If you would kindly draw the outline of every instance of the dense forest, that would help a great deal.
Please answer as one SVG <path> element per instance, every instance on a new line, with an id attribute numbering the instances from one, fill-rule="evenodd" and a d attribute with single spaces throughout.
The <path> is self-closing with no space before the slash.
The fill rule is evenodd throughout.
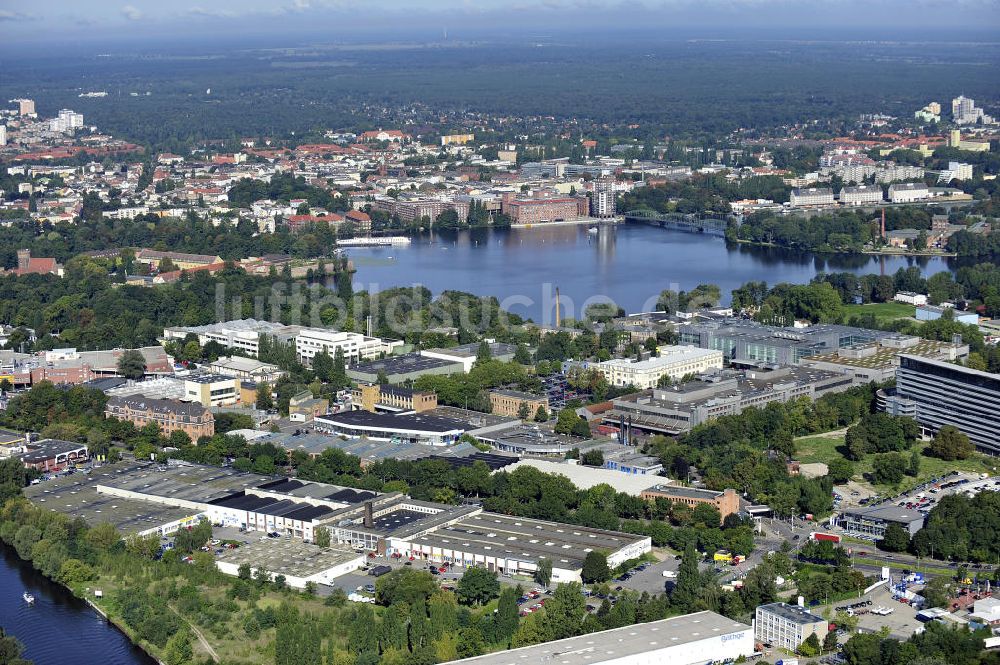
<path id="1" fill-rule="evenodd" d="M 645 142 L 682 137 L 718 136 L 741 127 L 754 130 L 832 118 L 827 130 L 835 137 L 842 128 L 835 121 L 875 111 L 907 116 L 930 99 L 951 97 L 961 92 L 978 99 L 996 94 L 988 53 L 974 45 L 881 43 L 877 59 L 867 51 L 834 42 L 656 41 L 608 41 L 603 43 L 530 45 L 498 42 L 448 46 L 352 50 L 311 48 L 307 56 L 294 50 L 228 50 L 217 45 L 209 58 L 200 58 L 187 47 L 145 47 L 156 55 L 123 53 L 107 57 L 30 54 L 30 66 L 22 66 L 12 53 L 0 90 L 6 98 L 36 98 L 40 112 L 72 107 L 106 132 L 160 149 L 183 153 L 203 140 L 234 140 L 243 136 L 318 137 L 322 128 L 372 129 L 378 126 L 440 124 L 443 112 L 446 124 L 457 125 L 476 112 L 525 118 L 553 116 L 572 120 L 576 130 L 597 133 L 602 125 Z M 984 66 L 953 67 L 956 49 L 964 49 Z M 573 69 L 588 61 L 588 87 L 562 73 Z M 529 127 L 514 120 L 495 138 L 508 139 Z M 111 92 L 107 98 L 78 98 L 81 87 Z M 593 60 L 593 48 L 611 49 L 616 57 Z"/>

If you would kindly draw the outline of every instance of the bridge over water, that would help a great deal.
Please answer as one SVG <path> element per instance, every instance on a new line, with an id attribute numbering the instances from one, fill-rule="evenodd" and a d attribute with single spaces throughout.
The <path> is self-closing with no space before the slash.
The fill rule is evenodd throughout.
<path id="1" fill-rule="evenodd" d="M 706 214 L 660 213 L 646 209 L 625 212 L 623 216 L 626 222 L 642 223 L 685 231 L 718 235 L 724 235 L 728 222 L 725 217 Z"/>

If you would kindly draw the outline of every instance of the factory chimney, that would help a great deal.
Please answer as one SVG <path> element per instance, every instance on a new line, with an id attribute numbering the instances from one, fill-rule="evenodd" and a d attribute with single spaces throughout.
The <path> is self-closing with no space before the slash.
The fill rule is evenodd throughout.
<path id="1" fill-rule="evenodd" d="M 558 287 L 556 287 L 555 306 L 555 327 L 557 328 L 561 327 L 560 300 L 560 292 Z"/>
<path id="2" fill-rule="evenodd" d="M 886 223 L 885 212 L 885 208 L 882 208 L 881 213 L 881 237 L 884 242 L 886 238 L 886 228 L 885 221 Z"/>
<path id="3" fill-rule="evenodd" d="M 370 501 L 366 501 L 364 504 L 364 519 L 363 523 L 365 528 L 374 528 L 373 509 L 373 503 Z"/>

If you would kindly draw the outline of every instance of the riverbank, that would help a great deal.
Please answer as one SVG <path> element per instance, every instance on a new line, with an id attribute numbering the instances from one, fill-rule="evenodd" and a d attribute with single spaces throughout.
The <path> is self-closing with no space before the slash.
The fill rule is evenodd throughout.
<path id="1" fill-rule="evenodd" d="M 533 229 L 553 227 L 586 225 L 593 226 L 611 226 L 624 223 L 624 217 L 606 218 L 593 218 L 588 217 L 582 218 L 534 223 L 519 223 L 511 224 L 510 229 Z"/>
<path id="2" fill-rule="evenodd" d="M 7 592 L 0 597 L 0 624 L 21 641 L 25 648 L 24 657 L 40 665 L 44 663 L 73 663 L 77 665 L 154 665 L 161 662 L 135 642 L 124 628 L 109 619 L 106 612 L 72 589 L 45 576 L 28 561 L 19 557 L 13 547 L 0 542 L 0 586 Z M 21 599 L 21 589 L 35 596 L 35 602 L 29 605 Z"/>
<path id="3" fill-rule="evenodd" d="M 732 242 L 740 245 L 778 249 L 788 251 L 803 251 L 818 255 L 847 256 L 860 256 L 906 258 L 922 257 L 927 258 L 958 258 L 958 254 L 954 252 L 927 250 L 923 251 L 899 250 L 892 248 L 853 250 L 848 251 L 838 250 L 822 250 L 814 248 L 806 249 L 791 247 L 774 243 L 735 238 L 727 238 L 727 242 Z"/>

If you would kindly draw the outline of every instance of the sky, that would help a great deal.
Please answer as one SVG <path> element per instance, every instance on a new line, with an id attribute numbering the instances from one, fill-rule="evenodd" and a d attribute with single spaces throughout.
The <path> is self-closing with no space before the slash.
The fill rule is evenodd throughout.
<path id="1" fill-rule="evenodd" d="M 530 37 L 563 31 L 695 31 L 705 34 L 773 30 L 807 38 L 823 30 L 858 31 L 867 37 L 885 34 L 887 39 L 899 39 L 908 33 L 931 39 L 939 31 L 963 32 L 1000 41 L 1000 0 L 811 0 L 0 0 L 0 34 L 10 41 L 43 43 L 57 39 L 98 41 L 205 36 L 228 37 L 271 35 L 278 37 L 303 36 L 342 39 L 380 35 L 397 39 L 408 35 L 416 40 L 433 39 L 447 31 L 451 39 L 480 39 L 492 37 Z"/>

